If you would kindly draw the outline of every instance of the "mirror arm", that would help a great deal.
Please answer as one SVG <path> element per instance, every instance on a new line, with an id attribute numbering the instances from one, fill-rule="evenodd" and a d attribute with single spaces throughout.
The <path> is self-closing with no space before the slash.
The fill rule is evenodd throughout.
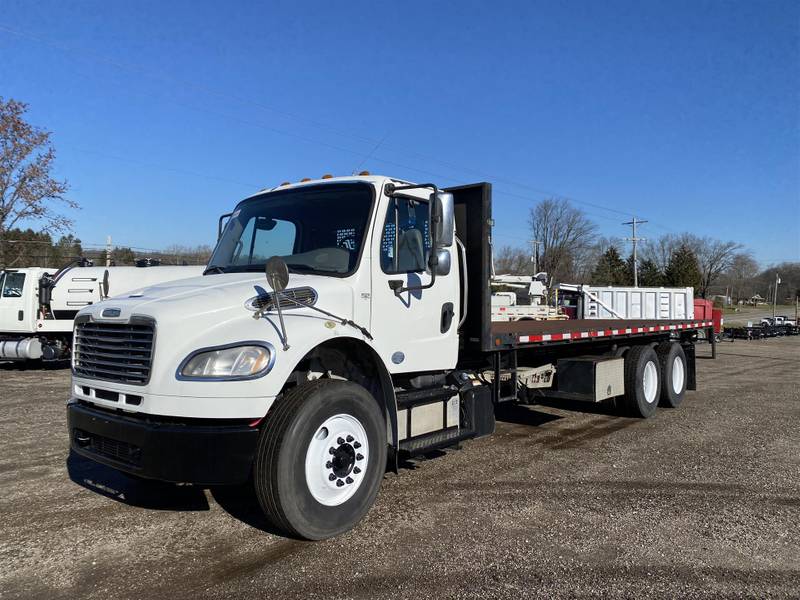
<path id="1" fill-rule="evenodd" d="M 223 230 L 223 220 L 232 216 L 233 213 L 225 213 L 219 217 L 218 226 L 218 240 L 221 238 Z"/>

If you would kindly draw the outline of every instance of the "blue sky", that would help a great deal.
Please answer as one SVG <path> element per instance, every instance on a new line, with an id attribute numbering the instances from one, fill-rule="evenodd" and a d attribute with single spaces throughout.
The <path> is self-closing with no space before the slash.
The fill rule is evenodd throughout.
<path id="1" fill-rule="evenodd" d="M 116 243 L 145 248 L 213 243 L 218 215 L 258 188 L 325 173 L 345 175 L 359 169 L 445 185 L 485 180 L 494 182 L 497 243 L 525 244 L 530 205 L 550 194 L 574 198 L 609 236 L 629 233 L 620 223 L 632 215 L 651 220 L 640 230 L 643 237 L 685 231 L 743 242 L 762 263 L 800 259 L 800 4 L 794 1 L 544 2 L 346 2 L 66 2 L 4 0 L 0 21 L 0 95 L 30 102 L 29 120 L 54 132 L 59 174 L 68 178 L 82 210 L 73 214 L 78 236 L 93 244 L 112 234 Z"/>

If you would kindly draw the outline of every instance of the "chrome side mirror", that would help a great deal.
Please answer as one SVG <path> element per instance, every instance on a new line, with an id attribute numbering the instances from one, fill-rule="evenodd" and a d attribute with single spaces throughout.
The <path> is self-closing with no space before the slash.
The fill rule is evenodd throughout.
<path id="1" fill-rule="evenodd" d="M 435 264 L 432 265 L 430 270 L 437 276 L 446 276 L 450 273 L 451 267 L 451 255 L 449 250 L 441 248 L 433 250 L 435 259 Z"/>
<path id="2" fill-rule="evenodd" d="M 435 228 L 434 237 L 435 249 L 448 248 L 453 244 L 454 236 L 454 199 L 452 194 L 447 192 L 438 192 L 433 195 L 430 203 L 431 211 L 431 222 Z"/>

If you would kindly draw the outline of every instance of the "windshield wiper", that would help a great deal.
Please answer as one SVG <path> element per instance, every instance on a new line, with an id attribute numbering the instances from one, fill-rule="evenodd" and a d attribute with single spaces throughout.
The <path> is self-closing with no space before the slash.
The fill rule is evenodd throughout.
<path id="1" fill-rule="evenodd" d="M 215 265 L 211 265 L 213 266 L 209 266 L 205 271 L 204 269 L 203 275 L 205 275 L 213 273 L 224 273 L 226 272 L 224 268 L 220 266 Z"/>

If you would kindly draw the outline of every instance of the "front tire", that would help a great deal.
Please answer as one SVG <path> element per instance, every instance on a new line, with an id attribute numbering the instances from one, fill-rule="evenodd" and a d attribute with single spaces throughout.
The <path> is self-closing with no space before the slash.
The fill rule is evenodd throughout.
<path id="1" fill-rule="evenodd" d="M 276 529 L 291 537 L 318 540 L 338 535 L 350 529 L 368 512 L 376 497 L 385 471 L 387 444 L 384 416 L 373 396 L 360 385 L 342 380 L 320 379 L 290 389 L 267 416 L 260 436 L 254 468 L 254 484 L 259 503 L 267 518 Z"/>

